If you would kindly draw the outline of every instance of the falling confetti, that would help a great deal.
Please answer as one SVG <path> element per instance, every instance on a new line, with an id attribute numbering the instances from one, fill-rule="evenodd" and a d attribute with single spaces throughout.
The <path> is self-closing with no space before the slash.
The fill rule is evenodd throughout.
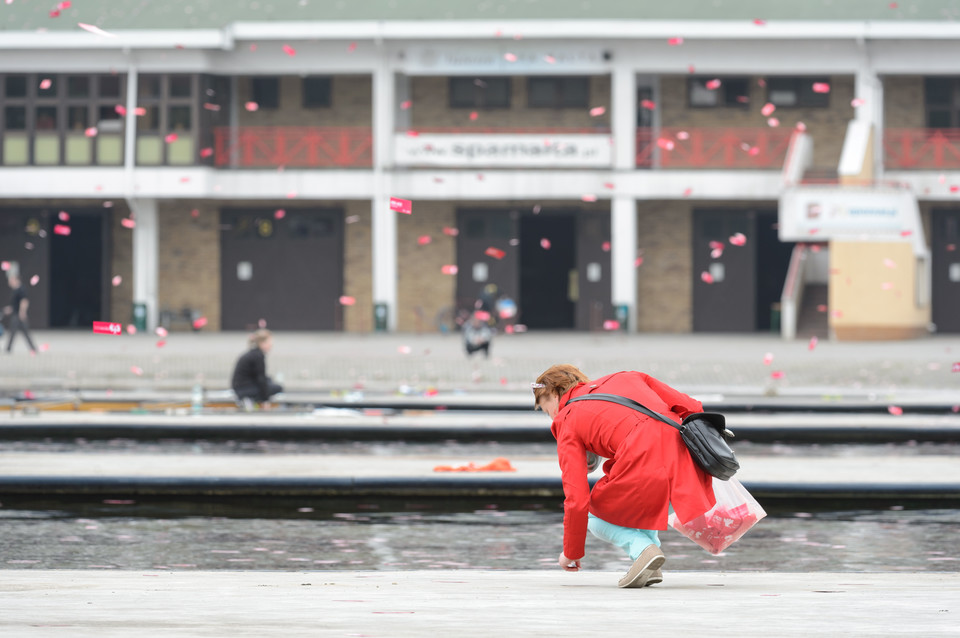
<path id="1" fill-rule="evenodd" d="M 40 280 L 39 275 L 33 275 L 30 280 L 30 285 L 32 286 L 36 286 L 39 281 Z"/>
<path id="2" fill-rule="evenodd" d="M 122 219 L 121 220 L 121 224 L 124 228 L 133 229 L 135 226 L 135 222 L 133 219 L 129 218 L 124 218 Z"/>
<path id="3" fill-rule="evenodd" d="M 283 209 L 277 209 L 274 213 L 274 218 L 278 220 L 283 219 L 286 215 L 286 211 Z"/>
<path id="4" fill-rule="evenodd" d="M 167 329 L 161 326 L 158 326 L 155 331 L 156 335 L 162 338 L 168 337 L 168 333 Z"/>
<path id="5" fill-rule="evenodd" d="M 709 90 L 715 90 L 720 87 L 722 83 L 720 79 L 711 79 L 705 83 L 705 87 Z"/>
<path id="6" fill-rule="evenodd" d="M 257 102 L 251 101 L 249 101 L 244 104 L 246 110 L 250 112 L 254 112 L 258 110 L 259 106 Z"/>
<path id="7" fill-rule="evenodd" d="M 551 244 L 550 240 L 546 238 L 541 238 L 540 243 L 541 247 L 545 250 L 549 250 L 551 248 Z"/>
<path id="8" fill-rule="evenodd" d="M 469 115 L 469 120 L 474 121 L 478 119 L 478 112 L 474 111 L 472 111 Z"/>
<path id="9" fill-rule="evenodd" d="M 669 38 L 667 42 L 669 46 L 679 46 L 683 44 L 685 40 L 681 37 L 672 37 L 674 38 Z"/>
<path id="10" fill-rule="evenodd" d="M 818 344 L 818 337 L 816 336 L 812 336 L 809 341 L 808 345 L 808 349 L 809 351 L 813 351 L 815 349 Z"/>
<path id="11" fill-rule="evenodd" d="M 71 232 L 71 228 L 66 225 L 58 224 L 54 226 L 53 231 L 55 234 L 63 236 L 69 236 Z"/>
<path id="12" fill-rule="evenodd" d="M 155 344 L 157 348 L 161 348 L 165 346 L 167 341 L 163 339 L 159 339 Z"/>
<path id="13" fill-rule="evenodd" d="M 84 132 L 86 137 L 93 137 L 97 136 L 99 130 L 95 127 L 88 127 Z"/>
<path id="14" fill-rule="evenodd" d="M 508 52 L 503 56 L 506 61 L 511 63 L 516 62 L 517 58 L 515 54 Z"/>
<path id="15" fill-rule="evenodd" d="M 784 372 L 782 371 L 772 371 L 771 374 L 771 378 L 775 380 L 778 380 L 784 378 Z"/>
<path id="16" fill-rule="evenodd" d="M 886 409 L 890 414 L 895 416 L 899 416 L 903 414 L 903 410 L 901 407 L 897 406 L 890 406 Z"/>
<path id="17" fill-rule="evenodd" d="M 430 244 L 432 241 L 432 237 L 429 235 L 420 235 L 417 240 L 418 244 L 422 246 Z"/>
<path id="18" fill-rule="evenodd" d="M 611 249 L 611 243 L 610 241 L 606 241 L 602 243 L 601 248 L 604 252 L 609 252 Z"/>
<path id="19" fill-rule="evenodd" d="M 812 86 L 813 92 L 818 93 L 830 93 L 830 84 L 822 82 L 815 82 Z"/>
<path id="20" fill-rule="evenodd" d="M 581 196 L 581 201 L 586 202 L 596 202 L 598 198 L 597 195 L 593 194 L 585 194 Z"/>
<path id="21" fill-rule="evenodd" d="M 734 246 L 744 246 L 746 242 L 746 236 L 742 233 L 737 232 L 729 238 L 729 243 Z"/>
<path id="22" fill-rule="evenodd" d="M 59 221 L 68 222 L 70 218 L 70 214 L 65 211 L 61 211 L 58 213 L 58 217 Z"/>
<path id="23" fill-rule="evenodd" d="M 777 118 L 772 117 L 767 120 L 768 127 L 769 126 L 773 128 L 779 127 L 780 123 L 779 119 Z"/>
<path id="24" fill-rule="evenodd" d="M 122 282 L 122 277 L 119 275 L 117 275 L 112 278 L 112 286 L 115 287 L 120 286 Z"/>
<path id="25" fill-rule="evenodd" d="M 355 51 L 357 47 L 357 43 L 356 42 L 352 42 L 348 45 L 347 49 L 348 53 L 351 53 Z"/>
<path id="26" fill-rule="evenodd" d="M 827 305 L 825 304 L 819 304 L 817 307 L 817 311 L 820 312 L 826 312 L 827 310 Z"/>
<path id="27" fill-rule="evenodd" d="M 344 295 L 339 298 L 339 303 L 344 306 L 352 306 L 356 304 L 356 299 L 351 296 Z"/>
<path id="28" fill-rule="evenodd" d="M 774 359 L 774 355 L 769 352 L 765 353 L 765 354 L 763 358 L 763 364 L 766 365 L 770 365 Z"/>
<path id="29" fill-rule="evenodd" d="M 141 376 L 143 375 L 143 369 L 137 366 L 131 366 L 130 370 L 134 375 Z"/>
<path id="30" fill-rule="evenodd" d="M 675 143 L 671 140 L 666 138 L 658 138 L 657 143 L 658 147 L 664 150 L 671 151 L 675 148 Z"/>
<path id="31" fill-rule="evenodd" d="M 857 108 L 865 104 L 866 100 L 862 98 L 854 98 L 851 102 L 851 106 L 855 108 Z"/>
<path id="32" fill-rule="evenodd" d="M 501 249 L 496 248 L 491 246 L 487 248 L 484 252 L 484 254 L 495 259 L 501 260 L 506 256 L 506 252 Z"/>
<path id="33" fill-rule="evenodd" d="M 960 373 L 960 362 L 954 362 L 951 368 L 951 372 L 956 373 Z"/>
<path id="34" fill-rule="evenodd" d="M 766 24 L 766 20 L 757 18 L 759 19 L 753 19 L 753 24 L 759 26 L 765 26 Z"/>
<path id="35" fill-rule="evenodd" d="M 78 23 L 79 27 L 95 35 L 106 37 L 116 37 L 116 35 L 105 31 L 96 26 L 83 23 Z"/>
<path id="36" fill-rule="evenodd" d="M 193 321 L 192 325 L 195 330 L 200 329 L 207 325 L 208 321 L 207 317 L 201 317 Z"/>
<path id="37" fill-rule="evenodd" d="M 634 265 L 635 268 L 640 266 L 642 265 L 644 260 L 642 256 L 638 256 L 635 260 Z"/>
<path id="38" fill-rule="evenodd" d="M 897 265 L 895 261 L 889 258 L 884 258 L 883 263 L 884 266 L 891 269 L 896 268 Z"/>
<path id="39" fill-rule="evenodd" d="M 458 271 L 458 267 L 455 265 L 444 265 L 441 269 L 442 274 L 449 275 L 456 275 Z"/>
<path id="40" fill-rule="evenodd" d="M 289 45 L 285 44 L 282 48 L 283 52 L 288 55 L 292 57 L 296 55 L 296 51 L 295 48 Z"/>
<path id="41" fill-rule="evenodd" d="M 603 329 L 608 331 L 612 331 L 620 329 L 620 322 L 616 320 L 605 320 L 603 323 Z"/>
<path id="42" fill-rule="evenodd" d="M 174 133 L 170 133 L 164 137 L 164 141 L 169 144 L 175 142 L 178 138 L 178 134 Z"/>
<path id="43" fill-rule="evenodd" d="M 412 201 L 403 199 L 391 197 L 389 201 L 389 207 L 391 211 L 407 214 L 412 214 Z"/>
<path id="44" fill-rule="evenodd" d="M 772 103 L 768 103 L 763 106 L 761 110 L 761 114 L 765 117 L 769 117 L 776 110 L 776 106 Z"/>
<path id="45" fill-rule="evenodd" d="M 50 88 L 52 84 L 52 83 L 51 79 L 47 78 L 45 78 L 40 81 L 39 88 L 42 90 L 46 90 Z"/>
<path id="46" fill-rule="evenodd" d="M 640 107 L 649 110 L 656 110 L 656 104 L 653 100 L 645 99 L 640 102 Z"/>
<path id="47" fill-rule="evenodd" d="M 207 158 L 213 155 L 214 151 L 215 150 L 211 147 L 208 147 L 201 149 L 200 154 L 201 158 Z"/>
<path id="48" fill-rule="evenodd" d="M 130 335 L 134 335 L 137 333 L 137 329 L 135 325 L 129 323 L 126 327 L 126 332 Z"/>
<path id="49" fill-rule="evenodd" d="M 556 58 L 555 60 L 554 56 L 549 55 L 545 55 L 543 59 L 549 64 L 553 64 L 556 63 Z"/>
<path id="50" fill-rule="evenodd" d="M 459 230 L 457 228 L 449 227 L 444 227 L 442 232 L 446 235 L 453 237 L 457 236 L 459 234 Z"/>
<path id="51" fill-rule="evenodd" d="M 591 117 L 596 117 L 604 115 L 606 112 L 606 108 L 601 106 L 595 107 L 590 109 L 589 113 Z"/>
<path id="52" fill-rule="evenodd" d="M 703 271 L 700 276 L 701 280 L 705 283 L 710 284 L 714 283 L 714 278 L 708 271 Z"/>
<path id="53" fill-rule="evenodd" d="M 400 103 L 400 107 L 402 110 L 406 110 L 412 107 L 412 101 L 410 100 L 406 100 Z"/>

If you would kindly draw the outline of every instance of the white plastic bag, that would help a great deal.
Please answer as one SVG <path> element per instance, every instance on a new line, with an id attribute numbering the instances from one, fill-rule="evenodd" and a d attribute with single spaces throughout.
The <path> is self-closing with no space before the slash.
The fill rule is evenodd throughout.
<path id="1" fill-rule="evenodd" d="M 668 524 L 712 554 L 719 554 L 740 538 L 760 520 L 766 516 L 766 512 L 735 477 L 725 481 L 713 477 L 713 487 L 716 499 L 716 505 L 704 514 L 686 523 L 681 523 L 675 513 L 671 512 L 668 519 Z"/>

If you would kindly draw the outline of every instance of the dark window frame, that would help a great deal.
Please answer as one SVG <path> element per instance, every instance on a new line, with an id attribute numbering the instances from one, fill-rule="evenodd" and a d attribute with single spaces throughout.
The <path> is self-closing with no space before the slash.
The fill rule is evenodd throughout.
<path id="1" fill-rule="evenodd" d="M 737 108 L 746 110 L 750 108 L 750 88 L 751 78 L 747 76 L 693 76 L 688 78 L 687 85 L 687 107 L 691 109 Z M 692 99 L 695 85 L 702 85 L 706 90 L 706 84 L 715 79 L 719 79 L 722 85 L 713 91 L 717 96 L 717 104 L 694 104 Z M 742 101 L 737 98 L 745 95 L 747 99 Z"/>
<path id="2" fill-rule="evenodd" d="M 333 76 L 310 75 L 302 78 L 301 83 L 301 104 L 303 109 L 308 109 L 331 108 L 333 95 Z M 315 93 L 308 89 L 308 83 L 316 83 L 316 88 L 321 89 Z M 319 96 L 320 100 L 309 99 L 310 95 Z"/>
<path id="3" fill-rule="evenodd" d="M 527 81 L 527 107 L 533 109 L 581 109 L 588 108 L 590 104 L 591 76 L 528 76 Z M 532 85 L 538 82 L 553 84 L 554 100 L 535 103 L 534 93 Z M 585 83 L 581 91 L 577 92 L 572 88 L 575 84 L 581 82 Z"/>
<path id="4" fill-rule="evenodd" d="M 448 78 L 448 104 L 450 109 L 490 110 L 501 109 L 510 109 L 512 101 L 512 78 L 508 76 L 453 76 Z M 472 84 L 472 99 L 459 101 L 457 97 L 461 91 L 455 90 L 455 84 Z M 486 90 L 491 83 L 502 83 L 501 87 L 504 98 L 494 103 L 490 98 L 491 93 Z M 486 83 L 486 87 L 480 86 L 477 82 Z"/>
<path id="5" fill-rule="evenodd" d="M 257 110 L 276 110 L 280 108 L 280 103 L 281 85 L 279 76 L 265 75 L 263 76 L 254 76 L 250 78 L 250 100 L 257 104 Z M 275 89 L 271 98 L 266 100 L 266 98 L 270 91 L 265 92 L 267 82 L 274 82 Z"/>
<path id="6" fill-rule="evenodd" d="M 828 76 L 774 76 L 766 78 L 766 101 L 773 104 L 779 109 L 822 108 L 826 109 L 830 108 L 830 96 L 832 91 L 824 93 L 815 93 L 812 88 L 815 83 L 825 83 L 833 87 L 832 78 Z M 777 90 L 794 90 L 797 96 L 796 104 L 784 104 L 775 102 L 771 94 Z"/>
<path id="7" fill-rule="evenodd" d="M 925 76 L 924 81 L 924 111 L 926 128 L 938 129 L 943 128 L 960 128 L 960 76 Z M 945 83 L 948 88 L 948 97 L 946 102 L 938 103 L 930 101 L 931 88 L 930 83 L 939 82 Z M 948 126 L 934 126 L 931 122 L 931 118 L 935 112 L 939 116 L 947 115 Z"/>

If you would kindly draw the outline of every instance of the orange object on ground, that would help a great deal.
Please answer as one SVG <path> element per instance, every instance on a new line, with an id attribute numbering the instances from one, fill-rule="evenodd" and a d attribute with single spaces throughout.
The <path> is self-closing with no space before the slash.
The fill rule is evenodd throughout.
<path id="1" fill-rule="evenodd" d="M 453 466 L 436 466 L 433 471 L 438 472 L 486 472 L 490 471 L 507 472 L 513 472 L 517 470 L 512 465 L 509 460 L 503 457 L 497 457 L 491 463 L 479 467 L 472 463 L 462 466 L 455 467 Z"/>

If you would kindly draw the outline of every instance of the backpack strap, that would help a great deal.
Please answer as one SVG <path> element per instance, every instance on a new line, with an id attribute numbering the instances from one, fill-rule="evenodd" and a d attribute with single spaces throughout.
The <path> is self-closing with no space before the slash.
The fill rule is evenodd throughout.
<path id="1" fill-rule="evenodd" d="M 645 414 L 677 429 L 681 430 L 682 426 L 658 413 L 653 411 L 636 401 L 627 397 L 613 394 L 599 393 L 585 395 L 568 400 L 567 404 L 579 401 L 590 400 L 600 400 L 618 404 L 635 410 Z"/>

